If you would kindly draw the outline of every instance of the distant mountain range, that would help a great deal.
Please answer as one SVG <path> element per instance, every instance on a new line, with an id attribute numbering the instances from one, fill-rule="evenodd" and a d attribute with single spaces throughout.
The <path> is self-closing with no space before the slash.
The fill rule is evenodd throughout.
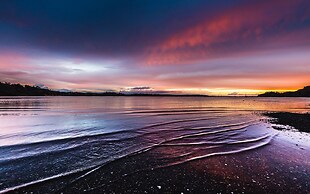
<path id="1" fill-rule="evenodd" d="M 17 84 L 6 83 L 0 82 L 0 96 L 184 96 L 193 97 L 191 96 L 207 97 L 207 95 L 195 95 L 173 94 L 168 94 L 146 93 L 134 93 L 110 92 L 97 92 L 99 93 L 91 92 L 73 92 L 69 90 L 64 89 L 57 91 L 48 89 L 47 87 L 43 88 L 39 86 L 33 86 Z"/>
<path id="2" fill-rule="evenodd" d="M 267 92 L 263 94 L 258 95 L 258 97 L 310 97 L 310 86 L 307 86 L 303 88 L 293 92 L 285 92 L 281 93 L 277 92 Z"/>

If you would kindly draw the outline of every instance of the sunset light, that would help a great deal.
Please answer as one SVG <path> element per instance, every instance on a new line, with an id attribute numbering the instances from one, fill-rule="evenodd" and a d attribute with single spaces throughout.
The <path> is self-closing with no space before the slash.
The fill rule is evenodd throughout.
<path id="1" fill-rule="evenodd" d="M 0 0 L 0 194 L 12 193 L 65 194 L 227 194 L 310 194 L 310 0 Z"/>
<path id="2" fill-rule="evenodd" d="M 151 87 L 155 90 L 181 91 L 185 93 L 190 90 L 184 88 L 195 88 L 196 93 L 200 91 L 207 94 L 224 95 L 234 92 L 250 95 L 258 94 L 268 90 L 295 90 L 310 83 L 310 36 L 309 20 L 310 16 L 308 1 L 301 0 L 265 1 L 216 3 L 211 1 L 195 1 L 190 4 L 186 1 L 161 3 L 154 1 L 145 4 L 140 2 L 130 10 L 116 11 L 130 5 L 130 1 L 121 5 L 100 3 L 94 7 L 79 1 L 73 4 L 62 2 L 61 9 L 48 7 L 39 2 L 33 7 L 19 0 L 15 9 L 8 8 L 10 3 L 4 2 L 1 7 L 0 69 L 1 81 L 34 85 L 43 84 L 52 89 L 65 88 L 78 91 L 112 90 L 120 91 L 124 88 L 140 86 Z"/>

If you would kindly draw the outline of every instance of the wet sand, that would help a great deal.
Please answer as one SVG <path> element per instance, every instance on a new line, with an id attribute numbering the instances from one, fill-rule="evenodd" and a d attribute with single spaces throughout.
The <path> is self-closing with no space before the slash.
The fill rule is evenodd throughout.
<path id="1" fill-rule="evenodd" d="M 283 159 L 273 157 L 273 152 L 280 152 L 270 147 L 265 150 L 263 148 L 251 153 L 240 153 L 233 156 L 223 156 L 200 160 L 176 166 L 135 172 L 131 174 L 118 176 L 121 171 L 127 168 L 135 169 L 139 165 L 147 165 L 148 161 L 153 156 L 142 156 L 149 159 L 139 158 L 127 160 L 125 159 L 99 170 L 94 174 L 84 178 L 71 185 L 62 191 L 66 193 L 74 193 L 84 191 L 98 193 L 297 193 L 310 193 L 309 163 L 304 165 L 304 163 L 310 155 L 306 155 L 296 160 L 283 161 Z M 279 153 L 284 157 L 291 156 L 288 152 Z M 111 172 L 116 175 L 111 175 Z"/>
<path id="2" fill-rule="evenodd" d="M 93 170 L 87 173 L 85 172 L 63 177 L 56 182 L 50 181 L 29 186 L 15 191 L 17 193 L 22 193 L 34 191 L 41 193 L 47 192 L 64 193 L 174 193 L 288 193 L 301 194 L 310 192 L 310 153 L 309 151 L 310 145 L 306 142 L 308 137 L 296 134 L 295 138 L 299 141 L 298 145 L 291 141 L 292 138 L 286 134 L 278 134 L 271 143 L 266 146 L 249 151 L 221 156 L 214 156 L 174 165 L 162 166 L 162 161 L 158 160 L 160 157 L 157 151 L 123 157 Z M 58 189 L 55 185 L 59 185 Z"/>
<path id="3" fill-rule="evenodd" d="M 309 154 L 296 159 L 286 160 L 287 157 L 291 157 L 291 154 L 287 152 L 280 153 L 284 158 L 273 158 L 273 152 L 280 152 L 269 146 L 267 150 L 260 149 L 251 153 L 240 153 L 233 156 L 223 156 L 206 159 L 175 166 L 157 169 L 151 169 L 140 171 L 135 171 L 136 168 L 147 167 L 153 156 L 146 156 L 135 158 L 126 158 L 101 168 L 85 177 L 81 178 L 67 187 L 56 192 L 57 193 L 78 193 L 82 192 L 93 193 L 297 193 L 310 193 L 309 163 L 305 163 L 310 156 Z M 36 191 L 46 192 L 48 190 L 55 193 L 54 188 L 49 187 L 45 188 L 41 185 L 34 185 L 31 187 L 27 187 L 22 190 L 16 190 L 17 193 Z M 66 178 L 61 181 L 67 182 L 70 179 Z M 131 173 L 127 174 L 130 167 Z"/>

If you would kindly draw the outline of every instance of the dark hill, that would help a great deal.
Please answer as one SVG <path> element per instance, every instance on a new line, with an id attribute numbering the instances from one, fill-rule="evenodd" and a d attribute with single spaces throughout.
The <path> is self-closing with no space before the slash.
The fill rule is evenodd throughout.
<path id="1" fill-rule="evenodd" d="M 71 92 L 65 92 L 55 91 L 34 86 L 24 85 L 18 84 L 4 83 L 0 82 L 0 96 L 108 96 L 121 95 L 123 94 L 110 92 L 97 93 Z"/>
<path id="2" fill-rule="evenodd" d="M 0 82 L 0 96 L 155 96 L 188 97 L 208 97 L 207 95 L 179 94 L 174 94 L 146 93 L 133 93 L 111 92 L 103 92 L 99 93 L 89 92 L 71 92 L 66 90 L 62 91 L 56 91 L 48 89 L 41 88 L 36 86 L 23 85 L 19 84 L 4 83 Z"/>
<path id="3" fill-rule="evenodd" d="M 286 92 L 282 93 L 276 92 L 267 92 L 263 94 L 258 95 L 258 97 L 310 97 L 310 86 L 307 86 L 303 88 L 293 92 Z"/>

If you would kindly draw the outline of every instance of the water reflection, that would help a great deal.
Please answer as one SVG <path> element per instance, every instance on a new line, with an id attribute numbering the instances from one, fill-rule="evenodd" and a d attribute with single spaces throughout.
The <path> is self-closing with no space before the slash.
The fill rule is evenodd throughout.
<path id="1" fill-rule="evenodd" d="M 270 128 L 270 125 L 262 121 L 263 117 L 259 113 L 263 111 L 283 111 L 304 112 L 309 111 L 310 100 L 306 98 L 293 99 L 289 98 L 208 98 L 150 97 L 32 97 L 30 98 L 0 98 L 0 156 L 0 190 L 23 186 L 78 173 L 92 173 L 103 166 L 121 158 L 135 157 L 145 154 L 152 155 L 153 160 L 148 162 L 147 167 L 133 168 L 137 171 L 161 168 L 188 163 L 191 165 L 199 161 L 213 156 L 224 157 L 233 157 L 238 154 L 255 150 L 271 144 L 278 132 Z M 220 171 L 216 166 L 208 171 Z M 121 175 L 128 174 L 128 170 Z"/>

